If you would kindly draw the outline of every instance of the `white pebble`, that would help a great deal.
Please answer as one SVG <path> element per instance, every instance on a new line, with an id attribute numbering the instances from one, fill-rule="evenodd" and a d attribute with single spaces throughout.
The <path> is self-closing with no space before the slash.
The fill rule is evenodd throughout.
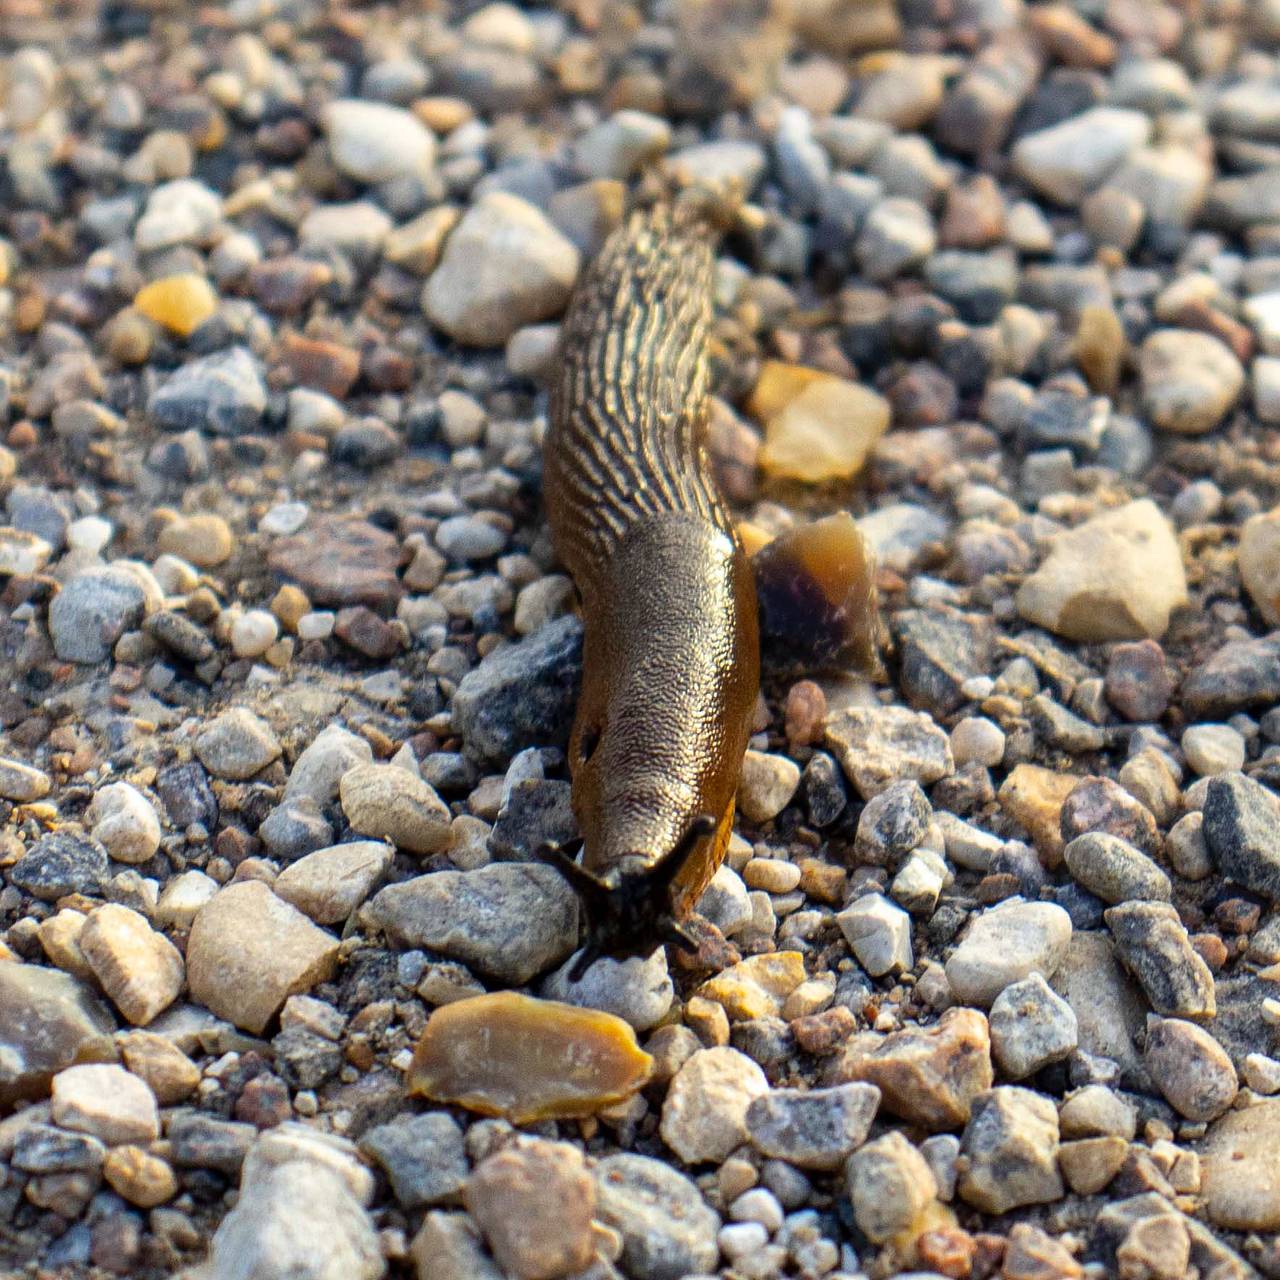
<path id="1" fill-rule="evenodd" d="M 769 1233 L 761 1224 L 754 1222 L 740 1222 L 723 1227 L 719 1233 L 718 1240 L 722 1252 L 732 1261 L 751 1256 L 767 1244 Z"/>
<path id="2" fill-rule="evenodd" d="M 112 858 L 125 863 L 143 863 L 155 854 L 161 838 L 161 827 L 156 811 L 144 796 L 129 783 L 120 782 L 107 785 L 95 793 L 86 818 L 92 823 L 92 836 L 103 844 Z"/>
<path id="3" fill-rule="evenodd" d="M 1246 759 L 1246 745 L 1243 737 L 1235 728 L 1225 724 L 1192 725 L 1182 735 L 1181 746 L 1188 765 L 1199 776 L 1210 776 L 1241 770 Z"/>
<path id="4" fill-rule="evenodd" d="M 772 1235 L 782 1228 L 784 1212 L 776 1196 L 766 1188 L 757 1187 L 749 1190 L 736 1198 L 730 1207 L 731 1216 L 737 1221 L 742 1222 L 758 1223 Z"/>
<path id="5" fill-rule="evenodd" d="M 301 502 L 293 501 L 278 504 L 270 509 L 262 518 L 259 527 L 262 532 L 277 535 L 291 535 L 302 528 L 310 514 L 308 505 Z"/>
<path id="6" fill-rule="evenodd" d="M 250 610 L 235 619 L 231 628 L 230 639 L 232 647 L 238 657 L 248 658 L 260 656 L 275 642 L 279 634 L 278 622 L 272 614 L 263 610 Z"/>
<path id="7" fill-rule="evenodd" d="M 302 641 L 322 640 L 330 636 L 333 632 L 336 621 L 336 615 L 331 611 L 313 611 L 302 616 L 297 622 L 297 634 Z"/>
<path id="8" fill-rule="evenodd" d="M 965 717 L 951 730 L 950 743 L 956 766 L 960 767 L 972 762 L 987 767 L 993 767 L 1000 764 L 1003 758 L 1006 744 L 1006 735 L 996 723 L 985 717 Z"/>
<path id="9" fill-rule="evenodd" d="M 85 516 L 70 523 L 66 530 L 67 543 L 71 549 L 97 554 L 107 546 L 113 536 L 114 530 L 110 522 L 98 516 Z"/>
<path id="10" fill-rule="evenodd" d="M 1270 1096 L 1280 1091 L 1280 1062 L 1269 1056 L 1256 1052 L 1246 1055 L 1243 1066 L 1243 1078 L 1250 1089 L 1257 1093 Z"/>

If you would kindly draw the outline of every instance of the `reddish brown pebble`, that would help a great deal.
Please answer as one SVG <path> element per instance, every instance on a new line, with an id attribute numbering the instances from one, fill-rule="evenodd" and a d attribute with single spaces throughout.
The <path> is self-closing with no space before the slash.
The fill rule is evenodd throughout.
<path id="1" fill-rule="evenodd" d="M 1146 722 L 1158 720 L 1166 710 L 1173 692 L 1173 680 L 1160 645 L 1152 639 L 1137 642 L 1117 644 L 1111 653 L 1105 678 L 1104 691 L 1108 702 L 1126 719 L 1132 722 Z"/>
<path id="2" fill-rule="evenodd" d="M 963 1280 L 971 1275 L 976 1246 L 973 1237 L 967 1232 L 959 1228 L 941 1228 L 923 1233 L 916 1242 L 915 1248 L 918 1261 L 939 1274 L 957 1280 Z"/>
<path id="3" fill-rule="evenodd" d="M 1191 947 L 1199 954 L 1211 971 L 1220 971 L 1225 965 L 1229 957 L 1228 947 L 1217 934 L 1202 933 L 1190 936 Z"/>
<path id="4" fill-rule="evenodd" d="M 640 1049 L 630 1025 L 613 1015 L 510 992 L 499 992 L 458 1001 L 435 1010 L 417 1045 L 407 1081 L 408 1092 L 522 1124 L 537 1120 L 586 1116 L 628 1098 L 648 1081 L 654 1060 Z"/>
<path id="5" fill-rule="evenodd" d="M 361 605 L 342 609 L 337 615 L 334 632 L 338 639 L 361 654 L 375 661 L 385 661 L 407 645 L 407 638 L 402 625 L 384 620 L 366 606 Z"/>
<path id="6" fill-rule="evenodd" d="M 827 711 L 826 697 L 820 686 L 813 681 L 805 679 L 797 682 L 789 689 L 785 705 L 784 722 L 788 743 L 793 747 L 813 744 L 820 740 Z"/>
<path id="7" fill-rule="evenodd" d="M 1116 782 L 1106 777 L 1088 777 L 1078 782 L 1063 804 L 1060 816 L 1060 833 L 1065 845 L 1080 835 L 1091 832 L 1103 832 L 1119 837 L 1149 854 L 1158 854 L 1162 841 L 1152 813 Z"/>
<path id="8" fill-rule="evenodd" d="M 319 389 L 329 395 L 340 399 L 347 395 L 359 375 L 360 369 L 360 357 L 358 351 L 337 343 L 307 338 L 291 333 L 286 335 L 281 344 L 280 354 L 294 382 Z"/>
<path id="9" fill-rule="evenodd" d="M 1214 922 L 1225 932 L 1241 935 L 1250 933 L 1257 928 L 1262 910 L 1258 904 L 1239 898 L 1230 898 L 1218 904 L 1213 913 Z"/>
<path id="10" fill-rule="evenodd" d="M 801 1051 L 818 1056 L 826 1056 L 836 1051 L 852 1034 L 857 1025 L 855 1016 L 847 1007 L 840 1005 L 821 1012 L 792 1020 L 788 1025 Z"/>

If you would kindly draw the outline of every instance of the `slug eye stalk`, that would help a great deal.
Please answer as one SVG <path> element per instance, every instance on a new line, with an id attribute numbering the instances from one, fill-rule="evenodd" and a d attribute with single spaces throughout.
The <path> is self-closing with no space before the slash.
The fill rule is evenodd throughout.
<path id="1" fill-rule="evenodd" d="M 628 956 L 647 953 L 656 943 L 667 943 L 688 951 L 696 950 L 696 942 L 675 917 L 670 894 L 674 884 L 703 841 L 714 833 L 717 824 L 711 815 L 700 815 L 691 822 L 684 836 L 666 857 L 643 871 L 621 875 L 616 884 L 611 885 L 575 861 L 581 840 L 566 846 L 543 846 L 539 856 L 561 874 L 579 897 L 587 918 L 587 941 L 569 973 L 570 981 L 579 982 L 594 961 L 603 956 Z"/>

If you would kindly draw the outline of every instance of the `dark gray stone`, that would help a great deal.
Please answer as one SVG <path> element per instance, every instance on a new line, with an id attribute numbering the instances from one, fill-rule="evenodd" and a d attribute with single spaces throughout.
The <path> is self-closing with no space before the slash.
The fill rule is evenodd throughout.
<path id="1" fill-rule="evenodd" d="M 774 1089 L 752 1101 L 745 1119 L 752 1144 L 765 1155 L 806 1169 L 835 1170 L 865 1140 L 880 1103 L 880 1089 L 874 1085 L 858 1082 L 821 1089 Z"/>
<path id="2" fill-rule="evenodd" d="M 165 807 L 170 821 L 175 827 L 183 828 L 196 824 L 203 825 L 210 833 L 216 826 L 219 814 L 219 806 L 205 770 L 198 762 L 192 761 L 187 763 L 173 766 L 161 772 L 156 779 L 155 789 Z"/>
<path id="3" fill-rule="evenodd" d="M 1159 1014 L 1201 1020 L 1212 1017 L 1216 1007 L 1213 977 L 1205 962 L 1194 949 L 1175 909 L 1166 903 L 1130 902 L 1107 909 L 1104 917 L 1124 963 L 1142 987 L 1155 1011 Z"/>
<path id="4" fill-rule="evenodd" d="M 30 1174 L 52 1174 L 82 1171 L 96 1171 L 102 1167 L 106 1152 L 104 1144 L 96 1138 L 86 1134 L 70 1132 L 52 1125 L 35 1124 L 21 1130 L 17 1137 L 10 1162 L 14 1168 Z"/>
<path id="5" fill-rule="evenodd" d="M 8 878 L 12 884 L 41 900 L 51 902 L 70 894 L 79 893 L 91 896 L 98 894 L 108 875 L 109 861 L 107 851 L 97 840 L 67 831 L 55 831 L 44 836 L 9 869 Z"/>
<path id="6" fill-rule="evenodd" d="M 578 830 L 571 803 L 571 785 L 568 781 L 533 778 L 518 783 L 511 789 L 507 803 L 499 816 L 490 836 L 489 849 L 496 858 L 514 861 L 532 860 L 546 844 L 558 845 L 573 840 Z"/>
<path id="7" fill-rule="evenodd" d="M 1280 803 L 1272 792 L 1238 771 L 1216 777 L 1208 783 L 1203 808 L 1203 834 L 1220 870 L 1229 879 L 1249 890 L 1275 900 L 1280 898 Z"/>
<path id="8" fill-rule="evenodd" d="M 941 609 L 901 611 L 893 617 L 892 627 L 899 646 L 900 682 L 907 701 L 941 716 L 954 710 L 965 701 L 960 688 L 965 681 L 988 672 L 991 664 L 993 629 L 990 618 Z"/>
<path id="9" fill-rule="evenodd" d="M 245 347 L 234 347 L 189 362 L 180 367 L 151 397 L 149 407 L 150 416 L 160 427 L 174 431 L 201 430 L 220 435 L 238 435 L 252 432 L 259 426 L 267 405 L 267 391 L 259 363 Z"/>
<path id="10" fill-rule="evenodd" d="M 1271 707 L 1280 701 L 1280 630 L 1261 638 L 1230 642 L 1189 673 L 1183 684 L 1181 694 L 1183 705 L 1192 718 L 1200 719 L 1227 716 L 1235 712 L 1261 706 Z"/>
<path id="11" fill-rule="evenodd" d="M 462 1130 L 453 1118 L 441 1111 L 401 1116 L 366 1133 L 359 1143 L 362 1153 L 376 1161 L 386 1174 L 397 1200 L 408 1209 L 437 1205 L 458 1197 L 468 1178 L 468 1166 Z"/>

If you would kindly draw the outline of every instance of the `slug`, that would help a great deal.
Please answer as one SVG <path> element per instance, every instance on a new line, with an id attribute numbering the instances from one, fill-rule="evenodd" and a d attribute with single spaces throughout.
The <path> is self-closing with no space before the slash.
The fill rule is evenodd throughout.
<path id="1" fill-rule="evenodd" d="M 582 837 L 581 865 L 563 848 L 546 853 L 581 896 L 588 938 L 571 973 L 576 981 L 599 955 L 644 955 L 659 941 L 693 945 L 682 924 L 723 859 L 732 828 L 736 788 L 759 688 L 759 632 L 753 575 L 730 514 L 709 473 L 704 439 L 708 415 L 708 342 L 713 278 L 710 219 L 692 203 L 676 203 L 636 213 L 611 236 L 577 285 L 564 322 L 544 453 L 544 495 L 554 546 L 578 588 L 584 622 L 583 683 L 569 745 L 573 807 Z"/>

